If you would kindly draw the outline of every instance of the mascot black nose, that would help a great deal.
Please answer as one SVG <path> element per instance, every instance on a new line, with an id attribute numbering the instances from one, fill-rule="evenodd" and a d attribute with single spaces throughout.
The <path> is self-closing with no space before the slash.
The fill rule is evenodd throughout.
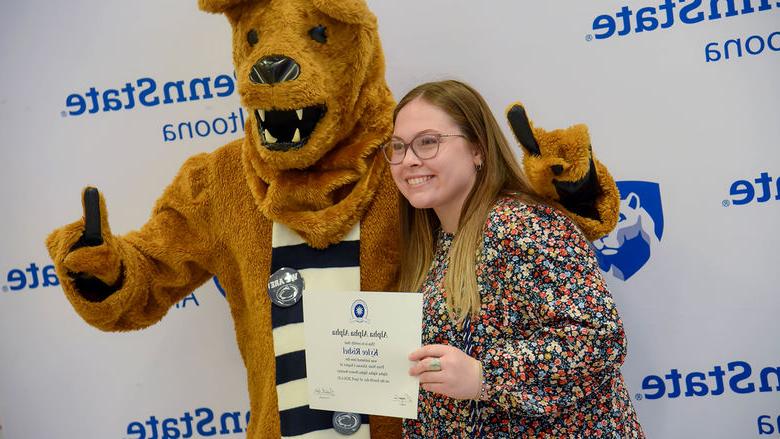
<path id="1" fill-rule="evenodd" d="M 300 75 L 300 66 L 296 61 L 288 57 L 279 55 L 270 55 L 262 58 L 255 63 L 249 76 L 251 82 L 258 84 L 274 84 L 294 80 Z"/>

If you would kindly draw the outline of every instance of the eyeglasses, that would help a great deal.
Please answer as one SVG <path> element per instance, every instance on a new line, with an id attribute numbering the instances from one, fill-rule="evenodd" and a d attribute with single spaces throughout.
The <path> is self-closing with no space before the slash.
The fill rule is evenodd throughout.
<path id="1" fill-rule="evenodd" d="M 461 137 L 466 138 L 466 136 L 461 134 L 451 134 L 426 133 L 416 136 L 410 143 L 405 143 L 400 139 L 395 137 L 381 147 L 387 161 L 391 164 L 400 164 L 404 159 L 407 151 L 410 147 L 414 153 L 420 160 L 431 159 L 437 155 L 442 138 L 451 137 Z"/>

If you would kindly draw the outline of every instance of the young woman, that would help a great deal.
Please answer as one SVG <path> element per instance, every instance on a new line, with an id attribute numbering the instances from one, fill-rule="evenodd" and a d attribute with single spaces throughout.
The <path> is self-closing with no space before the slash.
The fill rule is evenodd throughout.
<path id="1" fill-rule="evenodd" d="M 620 319 L 588 243 L 568 218 L 538 201 L 523 179 L 522 171 L 483 98 L 472 88 L 455 80 L 420 85 L 407 94 L 396 107 L 394 137 L 383 148 L 395 182 L 403 196 L 401 204 L 402 273 L 399 286 L 405 291 L 421 291 L 424 295 L 423 347 L 409 356 L 416 363 L 409 373 L 421 379 L 419 419 L 404 421 L 404 437 L 540 437 L 627 438 L 644 437 L 619 369 L 625 355 L 625 338 Z"/>

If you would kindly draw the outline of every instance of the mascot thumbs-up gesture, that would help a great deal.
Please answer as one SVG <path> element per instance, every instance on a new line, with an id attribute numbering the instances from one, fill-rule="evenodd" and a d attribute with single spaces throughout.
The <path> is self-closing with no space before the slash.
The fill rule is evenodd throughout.
<path id="1" fill-rule="evenodd" d="M 619 194 L 615 183 L 605 166 L 593 157 L 589 134 L 586 125 L 578 124 L 565 129 L 558 129 L 550 131 L 534 127 L 521 103 L 515 103 L 508 108 L 506 114 L 511 129 L 523 150 L 523 165 L 525 174 L 534 190 L 551 204 L 555 205 L 573 219 L 580 227 L 588 240 L 593 241 L 606 235 L 615 227 L 619 211 Z"/>
<path id="2" fill-rule="evenodd" d="M 226 15 L 233 30 L 233 61 L 242 104 L 251 116 L 245 125 L 245 137 L 187 160 L 158 200 L 146 225 L 121 237 L 111 234 L 105 200 L 93 187 L 83 191 L 84 218 L 53 232 L 46 241 L 64 291 L 77 312 L 90 324 L 107 331 L 135 330 L 153 325 L 163 317 L 168 309 L 216 274 L 224 288 L 234 321 L 237 342 L 247 371 L 251 416 L 246 438 L 337 437 L 344 433 L 373 438 L 401 437 L 398 419 L 311 410 L 307 401 L 301 294 L 307 289 L 386 291 L 394 289 L 399 262 L 397 192 L 379 147 L 391 137 L 394 102 L 384 78 L 384 61 L 374 15 L 358 0 L 198 0 L 202 10 Z M 607 211 L 613 207 L 607 170 L 592 164 L 587 137 L 562 147 L 521 123 L 519 140 L 532 155 L 526 171 L 539 192 L 568 209 L 586 231 L 596 228 L 612 229 Z"/>

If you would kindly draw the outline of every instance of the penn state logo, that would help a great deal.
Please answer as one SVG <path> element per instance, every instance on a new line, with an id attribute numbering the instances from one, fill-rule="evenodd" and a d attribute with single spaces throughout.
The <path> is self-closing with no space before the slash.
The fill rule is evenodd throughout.
<path id="1" fill-rule="evenodd" d="M 268 294 L 272 302 L 276 305 L 282 307 L 289 307 L 298 303 L 302 296 L 304 289 L 303 279 L 297 270 L 286 267 L 282 267 L 270 276 L 268 284 Z"/>
<path id="2" fill-rule="evenodd" d="M 355 413 L 339 412 L 334 412 L 332 420 L 334 429 L 339 433 L 343 435 L 351 435 L 358 431 L 362 423 L 361 416 Z"/>
<path id="3" fill-rule="evenodd" d="M 625 281 L 638 272 L 648 261 L 657 247 L 662 237 L 663 231 L 663 216 L 659 184 L 655 183 L 639 181 L 622 181 L 616 183 L 621 196 L 619 220 L 615 228 L 611 233 L 592 243 L 595 249 L 601 269 L 619 279 Z"/>
<path id="4" fill-rule="evenodd" d="M 292 306 L 298 302 L 302 296 L 304 285 L 303 279 L 298 271 L 290 268 L 282 268 L 272 275 L 269 280 L 268 287 L 268 293 L 273 303 L 279 306 L 286 307 Z M 225 298 L 227 293 L 216 275 L 212 277 L 214 284 L 220 294 Z"/>
<path id="5" fill-rule="evenodd" d="M 357 299 L 352 303 L 351 308 L 351 321 L 360 322 L 368 322 L 367 315 L 368 308 L 366 303 L 361 299 Z"/>

